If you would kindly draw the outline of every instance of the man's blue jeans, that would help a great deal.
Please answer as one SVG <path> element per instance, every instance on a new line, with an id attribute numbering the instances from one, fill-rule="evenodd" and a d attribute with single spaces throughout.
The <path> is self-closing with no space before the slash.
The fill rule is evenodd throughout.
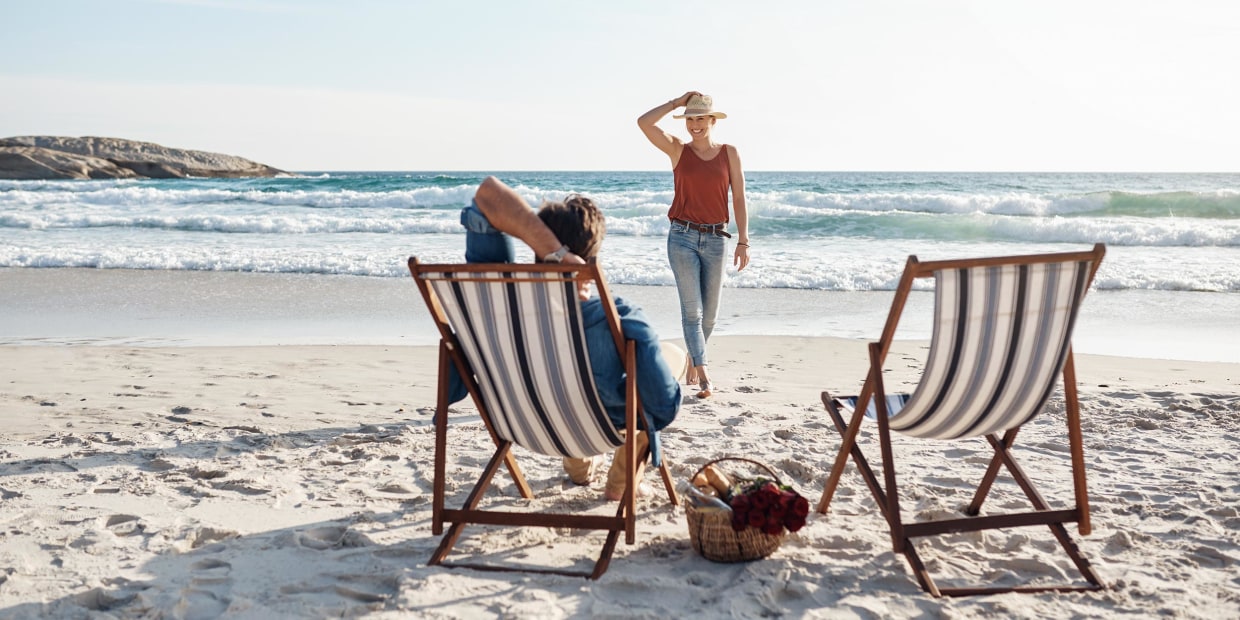
<path id="1" fill-rule="evenodd" d="M 707 364 L 706 343 L 714 328 L 719 306 L 727 246 L 725 238 L 709 233 L 700 232 L 672 221 L 667 242 L 667 253 L 678 291 L 681 308 L 682 329 L 687 351 L 694 367 Z"/>
<path id="2" fill-rule="evenodd" d="M 515 252 L 512 238 L 495 228 L 476 206 L 472 204 L 461 211 L 460 222 L 466 231 L 466 250 L 465 259 L 467 263 L 510 263 L 515 261 Z"/>

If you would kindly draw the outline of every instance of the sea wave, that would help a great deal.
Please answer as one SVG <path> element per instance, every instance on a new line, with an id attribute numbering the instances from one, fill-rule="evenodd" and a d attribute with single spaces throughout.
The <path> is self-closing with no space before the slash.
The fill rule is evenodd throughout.
<path id="1" fill-rule="evenodd" d="M 411 253 L 425 262 L 461 262 L 463 249 L 462 239 L 446 235 L 418 235 L 401 242 L 391 239 L 346 245 L 324 245 L 314 235 L 295 244 L 271 246 L 258 239 L 221 246 L 190 243 L 151 244 L 138 237 L 120 242 L 66 245 L 51 240 L 43 244 L 0 244 L 0 267 L 197 270 L 386 277 L 409 277 L 404 262 Z M 743 271 L 728 270 L 725 286 L 743 288 L 784 288 L 839 291 L 894 291 L 909 253 L 927 259 L 1030 253 L 1037 250 L 1031 245 L 950 243 L 927 241 L 885 245 L 843 239 L 833 246 L 762 247 L 753 253 L 753 263 Z M 1101 290 L 1145 290 L 1208 291 L 1240 294 L 1240 273 L 1233 268 L 1236 250 L 1220 248 L 1111 248 L 1094 283 Z M 659 240 L 611 240 L 601 260 L 609 281 L 617 284 L 669 286 L 675 285 Z M 1051 251 L 1082 248 L 1081 244 L 1047 248 Z M 530 261 L 529 251 L 521 248 L 517 260 Z M 923 281 L 917 288 L 929 289 L 933 284 Z"/>
<path id="2" fill-rule="evenodd" d="M 864 213 L 841 211 L 800 212 L 795 216 L 774 217 L 758 209 L 750 216 L 749 229 L 751 236 L 780 238 L 786 242 L 830 243 L 839 238 L 870 238 L 883 241 L 934 239 L 946 241 L 1012 241 L 1046 243 L 1105 243 L 1121 246 L 1203 246 L 1240 247 L 1240 220 L 1116 217 L 1075 218 L 1060 216 L 1035 218 L 988 214 Z M 422 233 L 464 234 L 458 223 L 459 206 L 434 209 L 409 209 L 393 206 L 358 209 L 199 209 L 185 206 L 163 209 L 92 209 L 44 204 L 37 208 L 0 212 L 0 229 L 35 230 L 76 229 L 135 229 L 229 233 L 294 234 L 325 233 L 363 233 L 408 235 Z M 665 236 L 670 223 L 662 209 L 632 207 L 622 214 L 608 210 L 607 229 L 610 236 Z"/>
<path id="3" fill-rule="evenodd" d="M 225 208 L 275 206 L 335 209 L 460 207 L 469 203 L 477 186 L 424 187 L 413 189 L 374 191 L 360 191 L 356 189 L 290 190 L 275 188 L 237 189 L 213 188 L 172 189 L 137 185 L 119 185 L 75 188 L 62 185 L 45 190 L 13 189 L 0 193 L 0 210 L 33 206 L 90 207 L 113 207 L 125 210 L 194 205 L 210 208 Z"/>
<path id="4" fill-rule="evenodd" d="M 40 230 L 55 229 L 140 229 L 213 233 L 301 234 L 326 233 L 364 233 L 409 235 L 421 233 L 461 234 L 461 228 L 456 217 L 445 214 L 410 215 L 406 213 L 390 213 L 388 217 L 357 217 L 311 214 L 261 215 L 211 215 L 207 214 L 131 215 L 111 214 L 31 213 L 0 215 L 0 228 Z"/>
<path id="5" fill-rule="evenodd" d="M 0 210 L 35 205 L 111 206 L 125 208 L 183 205 L 222 206 L 297 206 L 317 208 L 425 208 L 459 206 L 469 203 L 478 185 L 475 177 L 425 174 L 414 178 L 395 176 L 363 176 L 340 179 L 329 176 L 288 179 L 238 180 L 227 184 L 214 180 L 184 180 L 174 185 L 169 182 L 111 181 L 58 182 L 50 181 L 0 181 Z M 793 219 L 827 213 L 911 213 L 957 215 L 980 214 L 1037 217 L 1104 217 L 1240 219 L 1240 188 L 1144 192 L 1109 190 L 1077 192 L 988 191 L 924 191 L 936 184 L 922 184 L 900 191 L 828 191 L 809 183 L 792 189 L 773 189 L 755 181 L 746 191 L 749 210 L 767 217 Z M 623 216 L 630 211 L 666 213 L 673 195 L 670 184 L 644 185 L 614 181 L 596 186 L 567 189 L 565 180 L 548 183 L 533 179 L 511 183 L 516 191 L 534 205 L 544 200 L 559 200 L 575 190 L 592 197 L 606 212 Z"/>

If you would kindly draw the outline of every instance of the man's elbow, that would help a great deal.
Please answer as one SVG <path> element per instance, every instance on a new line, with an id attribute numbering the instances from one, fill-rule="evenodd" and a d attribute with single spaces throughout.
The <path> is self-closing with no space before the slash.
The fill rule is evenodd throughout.
<path id="1" fill-rule="evenodd" d="M 504 186 L 502 182 L 494 176 L 487 176 L 480 184 L 475 194 L 475 201 L 481 209 L 486 210 L 501 193 Z"/>
<path id="2" fill-rule="evenodd" d="M 501 181 L 496 177 L 491 175 L 485 178 L 480 184 L 476 193 L 480 195 L 493 193 L 499 190 L 503 185 Z"/>

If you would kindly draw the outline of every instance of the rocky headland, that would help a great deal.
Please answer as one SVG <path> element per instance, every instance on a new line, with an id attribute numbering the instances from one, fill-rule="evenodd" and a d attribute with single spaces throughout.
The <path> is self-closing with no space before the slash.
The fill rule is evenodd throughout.
<path id="1" fill-rule="evenodd" d="M 205 177 L 237 178 L 244 177 L 269 177 L 290 174 L 273 167 L 236 156 L 203 151 L 172 148 L 149 142 L 103 137 L 20 136 L 0 139 L 0 179 L 21 180 L 94 179 L 123 179 Z"/>

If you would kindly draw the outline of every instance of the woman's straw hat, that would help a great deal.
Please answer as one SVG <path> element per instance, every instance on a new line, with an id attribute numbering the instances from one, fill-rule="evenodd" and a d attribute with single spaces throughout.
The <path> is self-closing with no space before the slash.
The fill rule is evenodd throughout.
<path id="1" fill-rule="evenodd" d="M 687 103 L 683 114 L 673 116 L 673 118 L 678 119 L 689 117 L 707 116 L 711 116 L 717 119 L 722 119 L 727 118 L 726 114 L 722 112 L 713 110 L 713 98 L 707 95 L 692 95 Z"/>

